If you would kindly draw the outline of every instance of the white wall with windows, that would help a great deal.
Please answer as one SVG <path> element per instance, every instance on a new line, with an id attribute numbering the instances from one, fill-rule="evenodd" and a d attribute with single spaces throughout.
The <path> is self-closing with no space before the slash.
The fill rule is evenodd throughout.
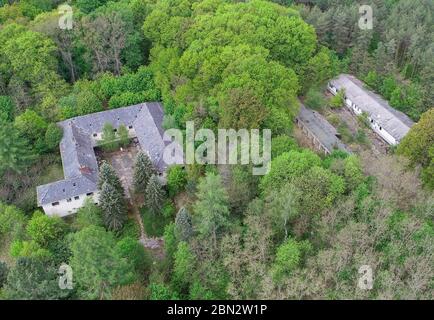
<path id="1" fill-rule="evenodd" d="M 382 126 L 369 116 L 367 118 L 372 129 L 379 135 L 388 143 L 392 145 L 396 145 L 398 143 L 394 137 L 388 133 L 385 129 L 381 127 Z M 363 112 L 360 108 L 347 97 L 344 97 L 345 105 L 357 115 L 361 115 Z M 327 88 L 333 95 L 337 94 L 339 90 L 329 83 Z"/>
<path id="2" fill-rule="evenodd" d="M 83 194 L 51 203 L 43 205 L 44 212 L 50 216 L 57 216 L 64 217 L 76 213 L 84 204 L 86 198 L 91 198 L 94 203 L 97 204 L 99 203 L 99 192 L 92 192 L 94 193 Z"/>

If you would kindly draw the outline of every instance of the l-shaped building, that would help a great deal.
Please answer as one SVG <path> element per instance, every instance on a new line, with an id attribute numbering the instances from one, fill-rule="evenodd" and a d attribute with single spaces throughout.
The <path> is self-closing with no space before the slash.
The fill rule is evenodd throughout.
<path id="1" fill-rule="evenodd" d="M 403 113 L 391 107 L 388 102 L 375 93 L 366 89 L 363 83 L 352 75 L 342 74 L 328 83 L 328 89 L 332 94 L 336 95 L 340 90 L 344 90 L 344 104 L 357 115 L 361 115 L 363 113 L 367 113 L 367 118 L 372 129 L 390 145 L 397 145 L 408 132 L 414 123 L 410 118 Z"/>
<path id="2" fill-rule="evenodd" d="M 67 216 L 77 212 L 83 205 L 86 198 L 91 198 L 97 205 L 99 200 L 98 181 L 98 165 L 94 149 L 102 138 L 103 127 L 107 123 L 111 124 L 115 131 L 122 125 L 128 128 L 129 138 L 137 138 L 141 149 L 149 156 L 160 176 L 163 176 L 169 165 L 163 159 L 163 152 L 165 147 L 169 142 L 164 142 L 164 132 L 162 124 L 164 114 L 161 104 L 156 102 L 148 102 L 140 104 L 77 117 L 57 123 L 63 130 L 63 137 L 60 143 L 60 150 L 63 167 L 64 179 L 59 181 L 37 187 L 37 198 L 38 206 L 41 206 L 47 215 Z M 183 156 L 175 159 L 175 163 L 183 163 Z"/>

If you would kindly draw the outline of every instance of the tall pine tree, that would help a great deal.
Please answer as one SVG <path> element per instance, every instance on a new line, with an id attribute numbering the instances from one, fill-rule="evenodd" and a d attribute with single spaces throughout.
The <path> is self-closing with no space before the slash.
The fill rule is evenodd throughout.
<path id="1" fill-rule="evenodd" d="M 146 188 L 145 196 L 146 200 L 146 205 L 150 211 L 151 212 L 155 214 L 159 212 L 160 212 L 162 205 L 164 196 L 164 192 L 162 188 L 161 184 L 157 176 L 153 174 L 150 178 Z"/>
<path id="2" fill-rule="evenodd" d="M 122 186 L 121 182 L 114 169 L 110 164 L 105 161 L 104 161 L 100 167 L 99 172 L 98 188 L 101 190 L 104 183 L 107 183 L 113 186 L 122 196 L 123 197 L 125 193 L 125 192 Z"/>
<path id="3" fill-rule="evenodd" d="M 228 215 L 229 217 L 229 201 L 227 193 L 221 181 L 220 176 L 213 173 L 208 173 L 206 177 L 201 179 L 199 185 L 198 184 L 197 200 L 194 206 L 194 212 L 197 219 L 195 225 L 199 234 L 203 238 L 211 237 L 214 247 L 217 248 L 217 238 L 221 231 L 229 225 Z"/>
<path id="4" fill-rule="evenodd" d="M 156 173 L 153 165 L 151 161 L 145 153 L 141 152 L 137 156 L 134 171 L 134 188 L 137 193 L 145 193 L 150 177 Z"/>
<path id="5" fill-rule="evenodd" d="M 123 226 L 127 218 L 126 204 L 122 195 L 114 186 L 106 182 L 104 182 L 101 188 L 100 195 L 100 205 L 103 211 L 103 220 L 105 225 L 107 229 L 114 231 L 119 231 Z"/>
<path id="6" fill-rule="evenodd" d="M 176 216 L 175 223 L 175 232 L 177 237 L 179 241 L 188 241 L 193 234 L 192 220 L 191 216 L 185 207 L 182 207 L 178 212 Z"/>

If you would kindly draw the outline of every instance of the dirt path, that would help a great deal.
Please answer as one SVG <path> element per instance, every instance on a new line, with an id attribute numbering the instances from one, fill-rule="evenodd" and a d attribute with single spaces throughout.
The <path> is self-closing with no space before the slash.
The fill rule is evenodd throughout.
<path id="1" fill-rule="evenodd" d="M 140 234 L 139 241 L 144 247 L 152 252 L 156 256 L 161 259 L 165 257 L 164 250 L 164 239 L 161 237 L 148 237 L 146 234 L 141 215 L 139 210 L 135 204 L 136 203 L 135 199 L 129 199 L 129 210 L 132 214 L 134 218 L 139 226 Z"/>

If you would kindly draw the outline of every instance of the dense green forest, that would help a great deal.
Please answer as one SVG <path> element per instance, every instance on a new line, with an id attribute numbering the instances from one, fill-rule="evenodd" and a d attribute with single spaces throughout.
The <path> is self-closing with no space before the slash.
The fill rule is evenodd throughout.
<path id="1" fill-rule="evenodd" d="M 432 299 L 434 290 L 434 215 L 434 57 L 433 2 L 429 0 L 314 0 L 310 1 L 160 0 L 72 0 L 73 29 L 59 29 L 58 0 L 0 0 L 0 299 Z M 37 208 L 35 187 L 63 177 L 58 145 L 63 133 L 55 122 L 81 115 L 132 105 L 146 101 L 162 101 L 165 110 L 164 127 L 184 129 L 186 121 L 194 120 L 196 128 L 268 128 L 273 131 L 271 172 L 263 177 L 251 175 L 251 166 L 234 165 L 226 168 L 210 165 L 173 166 L 169 169 L 167 186 L 160 186 L 148 157 L 139 153 L 134 170 L 134 184 L 146 234 L 164 239 L 164 253 L 147 250 L 138 242 L 139 226 L 129 215 L 120 180 L 108 163 L 100 168 L 101 206 L 88 203 L 74 216 L 66 219 L 47 217 Z M 298 96 L 319 103 L 326 81 L 342 72 L 354 74 L 398 109 L 417 122 L 400 144 L 387 154 L 374 156 L 367 151 L 350 155 L 339 150 L 326 157 L 301 146 L 294 135 L 294 118 L 299 112 Z M 74 290 L 60 290 L 57 271 L 62 262 L 70 265 L 74 273 Z M 361 2 L 373 6 L 374 29 L 365 31 L 357 27 Z M 358 288 L 360 266 L 369 265 L 375 274 L 372 291 Z"/>

